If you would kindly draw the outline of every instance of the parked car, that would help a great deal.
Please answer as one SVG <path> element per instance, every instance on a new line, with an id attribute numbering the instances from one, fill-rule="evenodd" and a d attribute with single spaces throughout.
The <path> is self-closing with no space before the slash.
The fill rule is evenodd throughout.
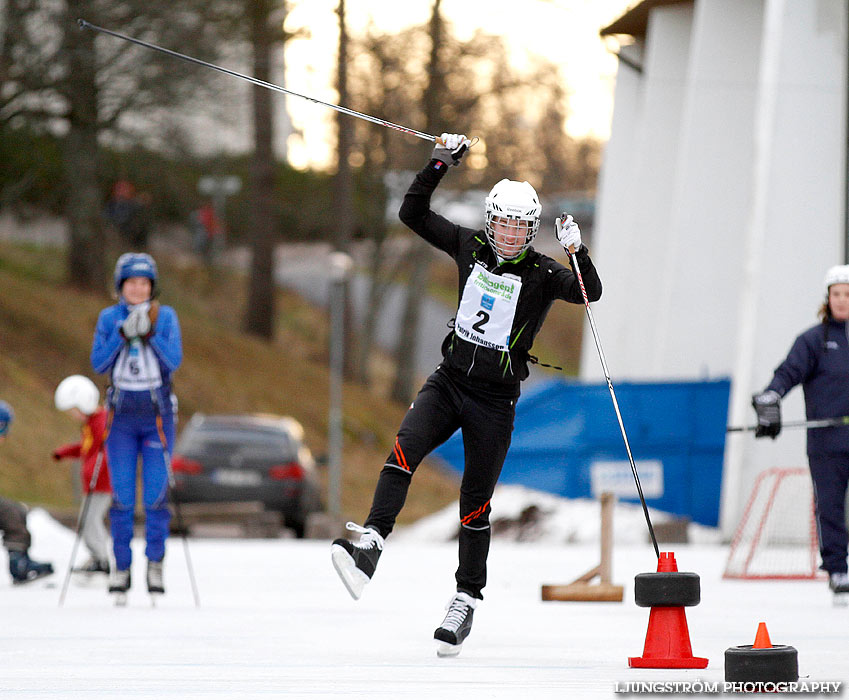
<path id="1" fill-rule="evenodd" d="M 322 509 L 319 484 L 313 457 L 303 441 L 303 427 L 292 417 L 261 415 L 211 415 L 195 414 L 183 430 L 176 443 L 172 461 L 175 483 L 173 492 L 176 500 L 181 503 L 247 501 L 261 501 L 266 509 L 282 512 L 285 525 L 293 529 L 298 537 L 303 537 L 307 515 Z"/>

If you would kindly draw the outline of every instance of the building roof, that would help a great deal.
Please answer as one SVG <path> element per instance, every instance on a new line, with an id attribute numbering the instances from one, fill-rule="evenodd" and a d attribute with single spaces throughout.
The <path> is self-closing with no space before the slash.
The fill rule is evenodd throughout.
<path id="1" fill-rule="evenodd" d="M 600 36 L 620 34 L 636 37 L 645 37 L 650 12 L 653 8 L 687 2 L 693 2 L 693 0 L 645 0 L 632 7 L 614 22 L 600 30 Z"/>

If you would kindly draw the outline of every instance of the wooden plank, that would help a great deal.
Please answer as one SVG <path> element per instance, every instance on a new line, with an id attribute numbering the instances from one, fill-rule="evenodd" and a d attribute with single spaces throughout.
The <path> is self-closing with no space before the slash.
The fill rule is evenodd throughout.
<path id="1" fill-rule="evenodd" d="M 561 585 L 542 585 L 542 600 L 548 601 L 622 602 L 624 595 L 624 586 L 605 583 L 592 584 L 583 582 L 576 582 L 571 584 Z"/>

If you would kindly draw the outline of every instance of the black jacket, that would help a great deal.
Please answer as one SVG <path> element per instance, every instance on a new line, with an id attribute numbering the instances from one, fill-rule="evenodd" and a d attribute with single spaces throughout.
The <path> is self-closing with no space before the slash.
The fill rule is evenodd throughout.
<path id="1" fill-rule="evenodd" d="M 471 386 L 497 395 L 515 397 L 519 395 L 519 383 L 529 375 L 527 363 L 530 349 L 554 300 L 561 299 L 575 303 L 584 303 L 576 274 L 553 259 L 529 248 L 521 259 L 500 264 L 483 231 L 477 231 L 454 224 L 430 209 L 431 196 L 447 169 L 442 163 L 433 159 L 416 177 L 406 194 L 399 213 L 401 221 L 429 243 L 451 255 L 458 268 L 458 306 L 468 278 L 477 263 L 495 275 L 509 274 L 519 277 L 522 285 L 512 326 L 509 352 L 490 348 L 460 338 L 452 329 L 443 342 L 444 364 L 456 378 Z M 601 297 L 602 285 L 586 249 L 583 245 L 576 255 L 589 301 L 596 301 Z"/>
<path id="2" fill-rule="evenodd" d="M 842 417 L 849 414 L 849 339 L 847 335 L 849 328 L 846 322 L 830 320 L 812 327 L 797 337 L 787 357 L 775 371 L 774 376 L 767 389 L 776 391 L 782 397 L 798 384 L 802 384 L 808 420 Z M 849 452 L 849 425 L 840 427 L 808 429 L 807 454 L 815 454 Z"/>

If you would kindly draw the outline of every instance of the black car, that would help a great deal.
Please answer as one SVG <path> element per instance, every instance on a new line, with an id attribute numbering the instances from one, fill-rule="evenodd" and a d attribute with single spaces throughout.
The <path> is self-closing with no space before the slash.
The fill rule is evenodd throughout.
<path id="1" fill-rule="evenodd" d="M 293 529 L 298 537 L 303 537 L 307 515 L 322 509 L 319 484 L 312 455 L 303 442 L 303 428 L 294 418 L 263 415 L 212 415 L 194 414 L 176 442 L 172 463 L 175 481 L 174 496 L 179 503 L 250 501 L 262 502 L 267 510 L 276 510 L 282 513 L 285 525 Z"/>

